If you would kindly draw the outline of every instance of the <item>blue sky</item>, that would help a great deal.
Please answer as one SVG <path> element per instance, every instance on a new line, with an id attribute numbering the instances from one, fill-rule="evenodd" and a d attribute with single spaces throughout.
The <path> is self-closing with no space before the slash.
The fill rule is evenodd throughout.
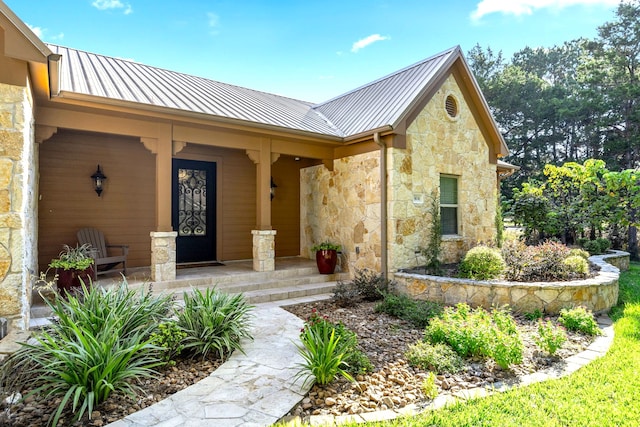
<path id="1" fill-rule="evenodd" d="M 599 26 L 613 19 L 618 0 L 363 0 L 321 1 L 299 0 L 162 0 L 4 0 L 6 4 L 46 42 L 130 60 L 299 99 L 317 102 L 324 101 L 456 45 L 460 45 L 465 53 L 476 44 L 502 51 L 507 56 L 525 47 L 550 47 L 580 37 L 594 38 Z"/>

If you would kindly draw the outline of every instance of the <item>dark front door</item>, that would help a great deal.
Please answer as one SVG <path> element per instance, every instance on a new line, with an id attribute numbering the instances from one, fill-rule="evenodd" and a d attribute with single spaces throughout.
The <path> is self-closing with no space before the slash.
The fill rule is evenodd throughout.
<path id="1" fill-rule="evenodd" d="M 173 159 L 172 225 L 177 234 L 176 247 L 178 263 L 212 261 L 216 259 L 216 226 L 215 222 L 216 202 L 216 163 L 190 160 Z"/>

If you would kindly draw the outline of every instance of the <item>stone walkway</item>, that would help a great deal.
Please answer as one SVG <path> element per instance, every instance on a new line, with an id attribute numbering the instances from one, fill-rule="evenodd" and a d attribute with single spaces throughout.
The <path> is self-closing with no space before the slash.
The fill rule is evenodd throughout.
<path id="1" fill-rule="evenodd" d="M 108 425 L 110 427 L 137 427 L 141 426 L 176 427 L 201 427 L 267 426 L 273 424 L 287 413 L 302 399 L 310 387 L 302 388 L 302 378 L 294 383 L 294 378 L 298 370 L 297 364 L 303 361 L 294 343 L 298 341 L 303 321 L 294 315 L 274 305 L 258 305 L 254 311 L 253 328 L 254 341 L 245 343 L 243 347 L 245 354 L 236 351 L 231 358 L 208 377 L 189 387 L 153 405 Z"/>
<path id="2" fill-rule="evenodd" d="M 269 426 L 283 417 L 302 399 L 310 387 L 302 388 L 303 380 L 293 381 L 298 369 L 297 364 L 303 362 L 294 344 L 297 340 L 304 321 L 274 304 L 256 306 L 253 330 L 255 340 L 244 345 L 245 354 L 237 352 L 207 378 L 147 408 L 108 425 L 107 427 L 179 427 L 201 427 Z M 509 383 L 496 383 L 490 388 L 464 390 L 454 395 L 440 395 L 425 407 L 410 405 L 401 409 L 340 416 L 311 416 L 310 425 L 338 425 L 348 421 L 358 422 L 387 420 L 401 416 L 414 415 L 425 410 L 437 409 L 457 401 L 486 396 L 495 392 L 500 392 L 516 387 L 569 375 L 594 360 L 606 354 L 613 341 L 613 328 L 611 320 L 605 315 L 598 318 L 603 335 L 597 338 L 585 351 L 565 359 L 561 365 L 521 377 Z"/>

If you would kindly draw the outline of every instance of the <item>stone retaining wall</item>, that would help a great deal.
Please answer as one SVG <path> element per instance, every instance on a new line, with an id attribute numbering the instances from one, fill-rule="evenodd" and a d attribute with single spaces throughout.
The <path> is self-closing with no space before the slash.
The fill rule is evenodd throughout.
<path id="1" fill-rule="evenodd" d="M 620 269 L 612 264 L 629 267 L 629 253 L 611 250 L 611 254 L 590 257 L 590 261 L 599 266 L 601 270 L 596 277 L 577 281 L 551 282 L 532 282 L 528 283 L 500 281 L 478 281 L 463 279 L 402 273 L 395 273 L 393 278 L 397 284 L 398 291 L 419 299 L 432 301 L 450 305 L 465 302 L 474 307 L 481 306 L 485 308 L 498 307 L 506 305 L 519 312 L 532 312 L 537 309 L 549 314 L 556 314 L 563 308 L 582 305 L 595 312 L 606 312 L 618 302 L 618 282 Z"/>

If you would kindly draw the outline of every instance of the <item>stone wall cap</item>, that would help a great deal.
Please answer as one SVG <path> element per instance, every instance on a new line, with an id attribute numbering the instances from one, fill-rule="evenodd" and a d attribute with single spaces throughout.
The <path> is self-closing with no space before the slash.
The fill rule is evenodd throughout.
<path id="1" fill-rule="evenodd" d="M 151 237 L 159 238 L 166 237 L 177 237 L 177 235 L 178 233 L 174 231 L 168 232 L 165 231 L 161 232 L 152 231 L 150 234 Z"/>
<path id="2" fill-rule="evenodd" d="M 277 231 L 275 230 L 253 230 L 251 231 L 252 235 L 276 235 Z"/>

